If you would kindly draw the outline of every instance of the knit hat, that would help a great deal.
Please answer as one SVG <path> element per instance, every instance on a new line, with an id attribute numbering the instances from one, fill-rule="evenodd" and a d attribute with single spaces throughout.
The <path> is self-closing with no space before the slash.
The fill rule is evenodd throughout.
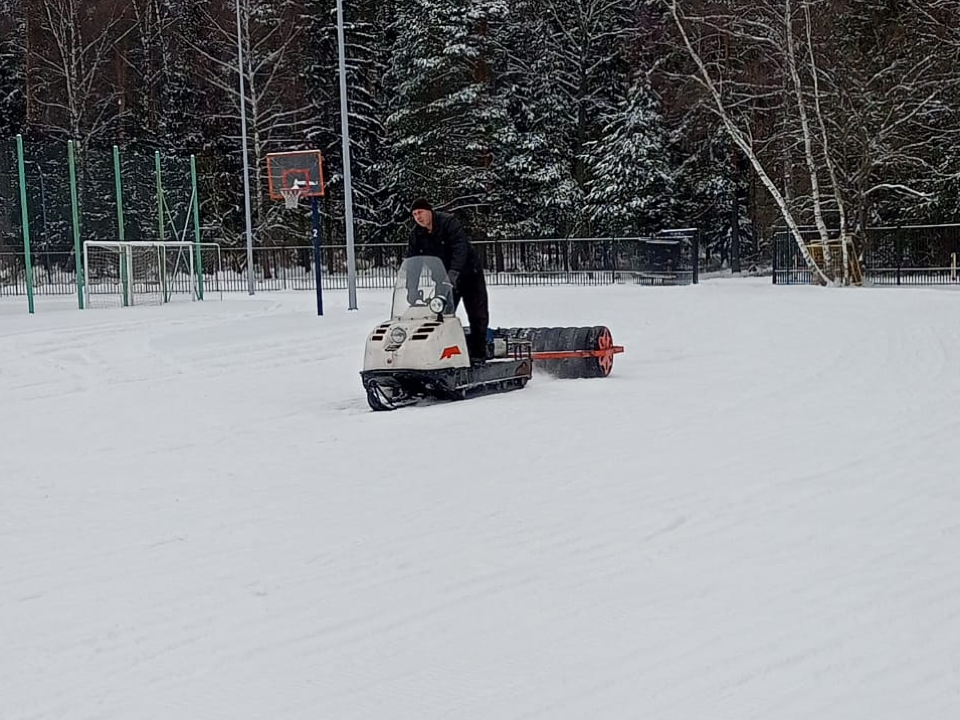
<path id="1" fill-rule="evenodd" d="M 422 197 L 415 199 L 411 206 L 411 212 L 415 210 L 427 210 L 432 212 L 433 208 L 428 200 Z"/>

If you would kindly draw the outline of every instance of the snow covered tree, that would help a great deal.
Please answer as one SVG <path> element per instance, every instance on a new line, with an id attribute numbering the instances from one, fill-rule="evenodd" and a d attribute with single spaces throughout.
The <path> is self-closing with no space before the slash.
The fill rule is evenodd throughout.
<path id="1" fill-rule="evenodd" d="M 608 117 L 608 124 L 601 129 L 600 139 L 588 144 L 589 176 L 586 200 L 592 224 L 597 232 L 619 235 L 631 235 L 666 224 L 671 219 L 675 197 L 675 171 L 672 166 L 667 137 L 656 99 L 653 95 L 645 76 L 641 75 L 632 85 L 623 101 Z"/>
<path id="2" fill-rule="evenodd" d="M 389 44 L 386 35 L 391 9 L 390 4 L 373 0 L 344 3 L 345 47 L 352 179 L 353 211 L 357 242 L 384 241 L 392 225 L 383 185 L 384 128 L 386 95 L 384 80 Z M 314 120 L 306 134 L 311 144 L 324 152 L 329 195 L 323 206 L 329 228 L 326 234 L 342 242 L 344 222 L 343 191 L 343 166 L 341 136 L 338 44 L 335 7 L 332 0 L 314 0 L 302 19 L 306 30 L 304 52 L 306 61 L 301 68 L 302 82 L 315 107 Z"/>
<path id="3" fill-rule="evenodd" d="M 312 121 L 312 108 L 308 97 L 299 90 L 299 44 L 302 40 L 301 27 L 295 20 L 299 15 L 299 4 L 289 0 L 260 3 L 253 0 L 241 0 L 240 37 L 243 49 L 244 98 L 240 98 L 237 65 L 237 26 L 233 2 L 218 1 L 202 5 L 200 19 L 202 35 L 190 43 L 206 92 L 216 99 L 214 112 L 222 131 L 217 149 L 234 157 L 230 186 L 242 196 L 242 183 L 239 179 L 242 165 L 240 102 L 246 104 L 252 211 L 259 241 L 268 243 L 283 240 L 288 216 L 278 204 L 267 201 L 266 155 L 270 152 L 294 149 L 302 145 L 303 134 Z M 214 209 L 229 226 L 236 228 L 238 242 L 242 224 L 239 205 L 235 194 L 226 203 Z"/>
<path id="4" fill-rule="evenodd" d="M 603 136 L 604 126 L 611 123 L 629 86 L 630 58 L 635 31 L 636 3 L 619 0 L 523 0 L 511 4 L 509 22 L 498 39 L 499 53 L 497 91 L 503 94 L 508 121 L 501 124 L 498 136 L 498 181 L 503 182 L 504 228 L 539 235 L 566 236 L 590 232 L 591 216 L 587 208 L 588 185 L 595 162 L 591 149 Z"/>
<path id="5" fill-rule="evenodd" d="M 464 216 L 489 205 L 491 190 L 497 182 L 493 165 L 494 134 L 505 122 L 504 100 L 492 91 L 492 78 L 487 60 L 490 43 L 489 28 L 507 12 L 504 0 L 449 0 L 441 3 L 430 0 L 397 0 L 390 30 L 393 41 L 386 81 L 393 93 L 389 101 L 386 122 L 387 153 L 382 166 L 389 203 L 395 218 L 406 218 L 410 200 L 421 193 L 430 196 L 439 207 L 464 211 Z"/>
<path id="6" fill-rule="evenodd" d="M 842 237 L 841 250 L 848 253 L 848 238 L 874 219 L 881 197 L 893 202 L 897 216 L 907 201 L 930 201 L 937 176 L 950 177 L 941 158 L 960 127 L 955 98 L 958 79 L 950 54 L 943 51 L 946 25 L 931 19 L 928 3 L 912 0 L 892 5 L 850 0 L 836 16 L 827 0 L 780 0 L 709 2 L 702 0 L 662 0 L 673 19 L 679 42 L 693 64 L 689 76 L 699 84 L 704 98 L 768 192 L 811 269 L 824 281 L 847 282 L 848 277 L 827 277 L 824 268 L 848 272 L 847 258 L 835 265 L 825 249 L 821 269 L 809 255 L 799 227 L 812 223 L 824 249 L 832 235 Z"/>
<path id="7" fill-rule="evenodd" d="M 122 84 L 125 112 L 123 122 L 127 137 L 170 150 L 201 149 L 212 108 L 207 105 L 197 74 L 198 62 L 191 49 L 203 36 L 202 16 L 196 3 L 179 0 L 129 0 L 128 11 L 136 27 L 130 37 L 129 48 L 124 54 L 127 81 Z"/>
<path id="8" fill-rule="evenodd" d="M 149 0 L 156 3 L 157 23 L 160 27 L 155 50 L 156 56 L 152 94 L 155 98 L 157 143 L 172 150 L 203 155 L 218 149 L 218 139 L 223 129 L 222 96 L 219 92 L 210 92 L 205 76 L 199 69 L 208 63 L 193 51 L 193 47 L 202 42 L 207 30 L 203 22 L 202 6 L 190 0 Z"/>
<path id="9" fill-rule="evenodd" d="M 812 43 L 833 52 L 823 61 L 843 68 L 842 75 L 824 71 L 824 103 L 838 177 L 849 210 L 848 222 L 854 228 L 876 222 L 884 224 L 909 217 L 922 218 L 931 212 L 940 194 L 960 173 L 953 150 L 960 127 L 960 81 L 955 60 L 960 49 L 960 3 L 908 0 L 889 8 L 867 1 L 851 2 L 843 16 L 832 23 L 812 22 Z M 809 3 L 815 14 L 821 3 Z"/>
<path id="10" fill-rule="evenodd" d="M 776 183 L 764 150 L 768 138 L 755 132 L 769 115 L 779 112 L 787 120 L 786 127 L 800 147 L 808 175 L 810 208 L 825 247 L 829 237 L 824 218 L 825 201 L 832 200 L 841 213 L 843 206 L 826 134 L 821 132 L 825 124 L 819 88 L 821 80 L 816 64 L 816 49 L 810 38 L 810 13 L 804 15 L 806 33 L 797 33 L 794 0 L 769 0 L 751 5 L 707 7 L 699 0 L 663 0 L 673 20 L 682 46 L 693 62 L 692 77 L 705 93 L 708 105 L 718 118 L 730 138 L 749 161 L 778 207 L 810 269 L 825 283 L 834 281 L 812 256 L 801 233 L 799 216 Z M 804 78 L 812 67 L 812 93 L 805 87 Z M 830 179 L 825 190 L 822 166 L 826 166 Z M 825 249 L 824 263 L 829 265 L 830 259 Z M 843 262 L 842 269 L 846 280 L 847 263 Z"/>
<path id="11" fill-rule="evenodd" d="M 536 237 L 563 234 L 567 216 L 578 206 L 582 194 L 570 174 L 571 162 L 565 140 L 558 132 L 557 118 L 565 116 L 562 100 L 549 77 L 554 66 L 550 48 L 548 24 L 542 13 L 541 0 L 516 0 L 506 19 L 492 35 L 490 58 L 495 74 L 495 90 L 506 114 L 494 130 L 496 186 L 498 195 L 490 217 L 491 233 L 507 236 Z"/>
<path id="12" fill-rule="evenodd" d="M 8 137 L 16 134 L 22 130 L 26 117 L 26 104 L 25 25 L 25 17 L 20 3 L 13 0 L 0 0 L 0 137 Z"/>
<path id="13" fill-rule="evenodd" d="M 38 0 L 31 10 L 36 16 L 36 37 L 30 41 L 31 62 L 37 69 L 38 82 L 33 100 L 41 110 L 40 130 L 63 139 L 72 138 L 78 142 L 82 152 L 94 138 L 104 137 L 117 118 L 119 93 L 116 81 L 105 71 L 117 45 L 133 30 L 125 27 L 121 9 L 111 6 L 105 9 L 79 0 Z"/>

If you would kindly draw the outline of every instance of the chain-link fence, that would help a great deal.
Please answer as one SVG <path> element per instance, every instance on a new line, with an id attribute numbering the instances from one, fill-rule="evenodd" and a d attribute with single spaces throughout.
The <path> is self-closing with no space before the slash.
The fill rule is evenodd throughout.
<path id="1" fill-rule="evenodd" d="M 106 147 L 58 142 L 35 142 L 20 139 L 0 142 L 0 296 L 27 295 L 32 312 L 34 295 L 76 295 L 82 308 L 84 295 L 83 247 L 89 243 L 196 243 L 196 267 L 188 269 L 200 284 L 209 282 L 220 291 L 247 291 L 247 249 L 220 245 L 216 267 L 207 267 L 210 253 L 199 248 L 222 242 L 211 226 L 202 232 L 195 160 L 168 156 L 159 149 L 139 147 Z M 698 282 L 699 234 L 694 228 L 657 231 L 645 237 L 601 238 L 491 239 L 476 243 L 490 284 L 532 285 L 633 283 L 640 284 L 688 284 Z M 257 246 L 254 251 L 254 276 L 259 290 L 316 289 L 312 247 Z M 406 250 L 405 244 L 360 244 L 356 247 L 357 283 L 360 288 L 390 288 Z M 117 251 L 118 267 L 98 268 L 98 289 L 111 283 L 121 287 L 155 286 L 159 281 L 178 288 L 180 265 L 168 270 L 163 262 L 132 264 L 121 259 L 144 256 Z M 321 276 L 324 289 L 347 288 L 346 246 L 324 245 L 321 251 Z"/>
<path id="2" fill-rule="evenodd" d="M 486 273 L 487 282 L 492 285 L 596 285 L 625 283 L 647 285 L 684 285 L 698 282 L 698 239 L 695 230 L 662 231 L 647 237 L 617 238 L 535 239 L 490 240 L 475 243 Z M 254 248 L 254 274 L 258 291 L 313 290 L 316 286 L 312 246 Z M 406 251 L 405 244 L 367 244 L 356 247 L 357 286 L 361 288 L 391 288 Z M 76 275 L 71 263 L 72 253 L 68 251 L 50 252 L 50 272 L 35 272 L 35 293 L 43 295 L 68 295 L 76 292 Z M 206 266 L 203 274 L 222 291 L 247 292 L 247 254 L 245 248 L 220 247 L 221 267 L 214 277 Z M 346 247 L 342 245 L 326 245 L 321 248 L 321 276 L 323 289 L 343 289 L 347 288 Z M 4 270 L 22 264 L 22 251 L 0 251 L 0 278 L 4 277 Z M 0 295 L 21 295 L 25 293 L 24 282 L 0 281 Z"/>
<path id="3" fill-rule="evenodd" d="M 191 159 L 173 157 L 159 149 L 142 147 L 125 148 L 20 139 L 0 141 L 0 295 L 19 294 L 55 294 L 76 293 L 82 305 L 82 284 L 77 284 L 84 241 L 200 241 L 196 217 L 200 200 L 196 196 L 196 176 Z"/>

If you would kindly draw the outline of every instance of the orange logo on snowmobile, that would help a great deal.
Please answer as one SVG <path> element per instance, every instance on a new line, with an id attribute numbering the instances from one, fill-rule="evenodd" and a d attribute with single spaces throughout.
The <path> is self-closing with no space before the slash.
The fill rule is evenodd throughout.
<path id="1" fill-rule="evenodd" d="M 443 349 L 441 356 L 441 360 L 449 359 L 457 355 L 462 355 L 461 351 L 458 346 L 451 346 Z"/>

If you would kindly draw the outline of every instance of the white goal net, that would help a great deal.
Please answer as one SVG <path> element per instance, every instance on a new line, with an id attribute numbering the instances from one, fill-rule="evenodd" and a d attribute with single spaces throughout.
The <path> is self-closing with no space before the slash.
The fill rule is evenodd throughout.
<path id="1" fill-rule="evenodd" d="M 220 288 L 221 264 L 220 249 L 218 244 L 180 241 L 158 242 L 86 241 L 83 247 L 83 260 L 86 307 L 92 308 L 160 305 L 172 302 L 201 300 L 213 295 L 222 296 Z"/>

